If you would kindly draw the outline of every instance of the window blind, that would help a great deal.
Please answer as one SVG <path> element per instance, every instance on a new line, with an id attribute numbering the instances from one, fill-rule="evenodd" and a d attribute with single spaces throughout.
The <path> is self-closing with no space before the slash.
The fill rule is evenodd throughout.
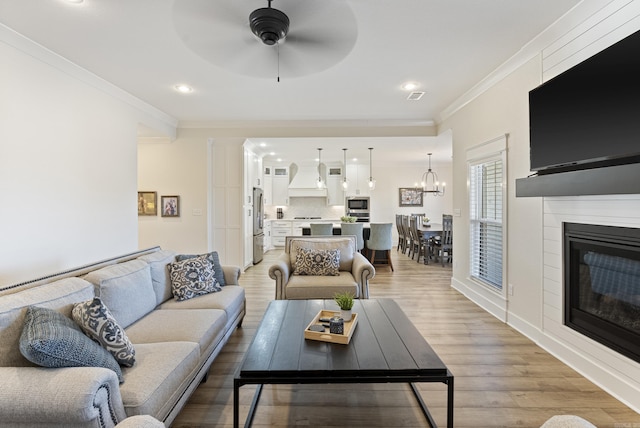
<path id="1" fill-rule="evenodd" d="M 469 165 L 470 191 L 470 231 L 471 237 L 470 254 L 470 273 L 472 277 L 502 291 L 503 271 L 502 267 L 503 233 L 503 190 L 502 186 L 503 174 L 503 163 L 501 157 L 495 157 L 478 163 Z"/>

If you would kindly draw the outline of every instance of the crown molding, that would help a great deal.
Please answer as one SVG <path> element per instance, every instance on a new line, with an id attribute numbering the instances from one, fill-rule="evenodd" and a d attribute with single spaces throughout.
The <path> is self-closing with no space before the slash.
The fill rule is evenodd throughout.
<path id="1" fill-rule="evenodd" d="M 90 86 L 110 96 L 123 102 L 147 116 L 145 122 L 156 122 L 158 128 L 162 128 L 162 132 L 170 137 L 175 138 L 178 120 L 105 80 L 41 45 L 27 38 L 4 24 L 0 24 L 0 42 L 12 47 L 21 52 L 52 67 L 74 79 Z"/>

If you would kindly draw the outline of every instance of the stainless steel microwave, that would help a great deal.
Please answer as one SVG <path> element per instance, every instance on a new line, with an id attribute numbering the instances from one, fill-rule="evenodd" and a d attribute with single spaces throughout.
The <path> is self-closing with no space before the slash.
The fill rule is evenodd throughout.
<path id="1" fill-rule="evenodd" d="M 369 212 L 370 208 L 370 197 L 346 197 L 346 212 Z"/>

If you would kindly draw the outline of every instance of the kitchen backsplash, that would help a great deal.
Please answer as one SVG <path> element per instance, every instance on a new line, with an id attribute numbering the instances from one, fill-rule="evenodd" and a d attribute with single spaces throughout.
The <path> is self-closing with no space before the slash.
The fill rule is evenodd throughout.
<path id="1" fill-rule="evenodd" d="M 284 214 L 284 219 L 292 219 L 295 217 L 320 217 L 324 219 L 338 219 L 345 214 L 345 209 L 343 205 L 337 206 L 327 206 L 326 199 L 313 197 L 299 197 L 290 199 L 290 205 L 282 207 Z M 265 213 L 268 219 L 276 219 L 276 206 L 265 206 Z"/>

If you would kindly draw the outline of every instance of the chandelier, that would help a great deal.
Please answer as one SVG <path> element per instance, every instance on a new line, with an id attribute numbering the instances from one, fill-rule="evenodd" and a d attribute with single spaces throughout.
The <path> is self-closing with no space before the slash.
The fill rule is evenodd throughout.
<path id="1" fill-rule="evenodd" d="M 436 172 L 432 171 L 431 164 L 431 159 L 432 153 L 428 153 L 429 158 L 428 169 L 422 176 L 420 183 L 422 189 L 416 189 L 426 194 L 431 194 L 434 196 L 444 196 L 446 183 L 442 182 L 442 186 L 440 189 L 440 183 L 437 176 Z"/>

